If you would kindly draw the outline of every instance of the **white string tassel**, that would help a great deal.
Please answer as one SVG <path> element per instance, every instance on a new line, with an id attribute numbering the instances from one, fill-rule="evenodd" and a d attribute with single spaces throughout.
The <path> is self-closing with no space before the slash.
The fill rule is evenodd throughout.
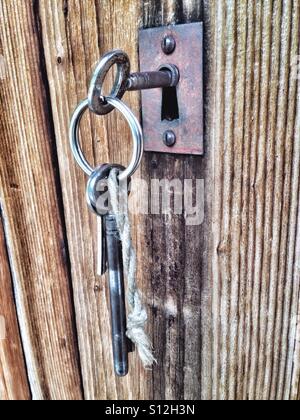
<path id="1" fill-rule="evenodd" d="M 145 325 L 148 319 L 146 309 L 141 300 L 141 295 L 136 282 L 136 254 L 132 244 L 131 231 L 131 227 L 128 212 L 128 189 L 119 185 L 118 176 L 119 170 L 115 169 L 111 171 L 108 181 L 108 186 L 113 213 L 115 214 L 119 233 L 122 244 L 123 254 L 123 263 L 128 285 L 128 301 L 131 311 L 128 316 L 127 323 L 127 336 L 136 346 L 140 357 L 145 368 L 152 366 L 155 361 L 152 351 L 152 345 L 145 331 Z"/>

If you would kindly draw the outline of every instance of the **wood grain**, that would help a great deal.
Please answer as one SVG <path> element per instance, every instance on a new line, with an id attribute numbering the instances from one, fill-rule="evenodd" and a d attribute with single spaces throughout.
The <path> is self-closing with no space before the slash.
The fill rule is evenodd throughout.
<path id="1" fill-rule="evenodd" d="M 0 30 L 1 50 L 6 66 L 5 76 L 1 81 L 0 128 L 1 136 L 0 169 L 1 200 L 3 209 L 18 315 L 31 390 L 33 399 L 82 399 L 81 383 L 74 326 L 72 301 L 70 293 L 67 246 L 64 235 L 59 200 L 61 194 L 57 168 L 51 113 L 48 102 L 47 80 L 43 79 L 44 73 L 43 57 L 39 35 L 39 23 L 36 17 L 36 2 L 19 0 L 13 1 L 6 0 L 0 3 L 0 13 L 1 25 Z M 17 342 L 18 335 L 13 338 Z"/>
<path id="2" fill-rule="evenodd" d="M 1 322 L 0 331 L 0 400 L 27 400 L 31 399 L 22 346 L 20 336 L 14 299 L 12 287 L 12 281 L 3 227 L 2 218 L 0 220 L 0 311 Z"/>
<path id="3" fill-rule="evenodd" d="M 295 1 L 265 1 L 261 2 L 227 1 L 217 3 L 215 23 L 217 29 L 216 48 L 214 126 L 211 137 L 213 152 L 213 250 L 212 296 L 213 336 L 213 399 L 236 399 L 265 400 L 298 398 L 299 376 L 295 375 L 300 357 L 297 339 L 299 308 L 299 273 L 297 265 L 298 244 L 297 217 L 299 210 L 299 110 L 299 83 L 292 70 L 292 64 L 299 53 L 299 3 Z"/>

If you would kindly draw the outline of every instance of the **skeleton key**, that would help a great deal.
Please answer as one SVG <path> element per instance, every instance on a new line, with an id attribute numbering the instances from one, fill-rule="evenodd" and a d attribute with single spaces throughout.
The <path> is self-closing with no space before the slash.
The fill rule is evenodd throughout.
<path id="1" fill-rule="evenodd" d="M 122 255 L 122 244 L 120 240 L 117 226 L 116 217 L 108 207 L 107 179 L 113 167 L 123 172 L 123 167 L 119 165 L 111 165 L 105 164 L 93 172 L 89 180 L 87 188 L 87 198 L 88 204 L 92 211 L 101 217 L 102 235 L 99 246 L 101 247 L 101 270 L 104 275 L 108 267 L 110 295 L 112 336 L 114 363 L 115 372 L 117 376 L 126 376 L 128 372 L 128 354 L 131 350 L 129 341 L 126 335 L 126 313 L 125 296 L 124 277 Z"/>

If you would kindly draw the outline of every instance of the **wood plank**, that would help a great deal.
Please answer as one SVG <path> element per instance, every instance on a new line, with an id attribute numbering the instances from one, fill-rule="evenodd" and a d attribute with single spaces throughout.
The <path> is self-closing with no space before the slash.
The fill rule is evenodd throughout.
<path id="1" fill-rule="evenodd" d="M 43 39 L 55 126 L 67 229 L 71 261 L 73 286 L 84 391 L 86 400 L 103 399 L 147 399 L 150 394 L 148 389 L 151 385 L 151 373 L 143 370 L 135 354 L 130 357 L 130 375 L 123 379 L 116 378 L 113 371 L 110 325 L 109 300 L 106 280 L 97 276 L 96 258 L 97 254 L 96 243 L 96 217 L 88 210 L 85 199 L 86 177 L 76 165 L 69 146 L 68 133 L 70 117 L 77 104 L 87 96 L 88 87 L 93 70 L 102 54 L 114 48 L 122 48 L 129 54 L 133 69 L 137 69 L 137 37 L 140 12 L 135 1 L 123 0 L 79 0 L 59 1 L 43 0 L 39 2 L 43 34 Z M 131 140 L 128 128 L 118 113 L 114 113 L 102 118 L 87 115 L 83 120 L 81 133 L 84 152 L 91 163 L 115 162 L 127 164 L 131 152 Z M 126 96 L 126 102 L 138 114 L 138 94 L 134 93 Z M 140 279 L 143 292 L 147 293 L 145 283 Z"/>
<path id="2" fill-rule="evenodd" d="M 257 2 L 218 2 L 213 25 L 218 29 L 216 38 L 215 101 L 213 112 L 215 119 L 211 132 L 211 139 L 213 151 L 213 222 L 212 226 L 213 240 L 212 312 L 213 320 L 213 399 L 297 399 L 299 386 L 298 368 L 300 355 L 297 346 L 299 295 L 299 273 L 297 261 L 299 234 L 297 230 L 297 216 L 299 209 L 299 113 L 295 112 L 299 104 L 299 81 L 294 75 L 292 64 L 299 53 L 299 3 L 291 1 Z"/>
<path id="3" fill-rule="evenodd" d="M 37 2 L 18 0 L 14 2 L 6 0 L 0 3 L 1 29 L 0 27 L 1 52 L 6 69 L 5 74 L 1 81 L 1 117 L 0 128 L 1 136 L 0 169 L 1 196 L 11 263 L 18 314 L 30 384 L 33 399 L 82 399 L 81 383 L 74 325 L 72 302 L 70 291 L 67 247 L 63 229 L 63 222 L 60 204 L 60 187 L 57 170 L 55 146 L 50 107 L 48 101 L 48 89 L 44 74 L 43 52 L 39 35 L 39 23 L 36 11 Z"/>
<path id="4" fill-rule="evenodd" d="M 211 312 L 209 275 L 210 221 L 211 214 L 210 207 L 211 203 L 210 188 L 205 188 L 204 204 L 205 208 L 205 222 L 194 226 L 188 226 L 183 215 L 170 218 L 164 215 L 150 216 L 144 221 L 145 227 L 143 247 L 148 253 L 148 258 L 144 263 L 144 273 L 148 273 L 147 280 L 151 285 L 153 300 L 153 313 L 152 317 L 154 344 L 158 358 L 158 366 L 153 372 L 153 399 L 211 399 L 211 361 L 209 357 L 211 345 Z M 149 183 L 151 179 L 178 179 L 183 183 L 185 179 L 204 180 L 206 186 L 211 185 L 211 149 L 206 135 L 204 157 L 178 156 L 149 153 L 145 155 L 143 166 L 143 176 Z M 209 23 L 214 5 L 205 4 L 206 10 L 203 15 L 202 1 L 191 0 L 182 2 L 168 1 L 148 1 L 143 3 L 144 28 L 156 26 L 205 20 L 206 29 L 205 38 L 205 48 L 211 50 L 213 46 L 213 36 Z M 213 63 L 206 53 L 205 58 L 205 107 L 211 109 L 210 94 L 213 79 L 210 72 Z M 210 121 L 209 115 L 206 122 Z"/>
<path id="5" fill-rule="evenodd" d="M 20 336 L 12 287 L 12 281 L 3 227 L 3 221 L 1 217 L 0 222 L 0 313 L 0 400 L 30 400 L 31 398 Z"/>

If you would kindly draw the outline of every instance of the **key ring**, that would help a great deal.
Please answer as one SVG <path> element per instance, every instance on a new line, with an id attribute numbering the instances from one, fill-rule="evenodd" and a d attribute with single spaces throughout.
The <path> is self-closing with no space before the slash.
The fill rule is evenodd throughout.
<path id="1" fill-rule="evenodd" d="M 141 162 L 143 154 L 143 136 L 142 129 L 139 122 L 127 105 L 117 98 L 105 97 L 104 100 L 110 105 L 120 111 L 127 121 L 131 130 L 133 141 L 133 152 L 131 160 L 127 168 L 119 176 L 119 180 L 123 181 L 131 177 L 137 170 Z M 69 134 L 72 151 L 76 161 L 83 171 L 90 177 L 95 170 L 86 159 L 80 146 L 79 131 L 80 123 L 84 113 L 89 107 L 89 100 L 87 99 L 78 105 L 72 117 L 70 125 L 70 130 Z"/>
<path id="2" fill-rule="evenodd" d="M 113 51 L 106 53 L 101 59 L 94 72 L 90 85 L 88 95 L 89 109 L 98 115 L 105 115 L 111 112 L 115 108 L 107 102 L 99 101 L 99 96 L 101 96 L 103 84 L 109 70 L 115 65 L 117 65 L 117 73 L 111 93 L 108 96 L 112 98 L 122 99 L 123 95 L 125 94 L 127 82 L 130 75 L 130 63 L 128 55 L 124 52 L 120 50 L 113 50 Z"/>

